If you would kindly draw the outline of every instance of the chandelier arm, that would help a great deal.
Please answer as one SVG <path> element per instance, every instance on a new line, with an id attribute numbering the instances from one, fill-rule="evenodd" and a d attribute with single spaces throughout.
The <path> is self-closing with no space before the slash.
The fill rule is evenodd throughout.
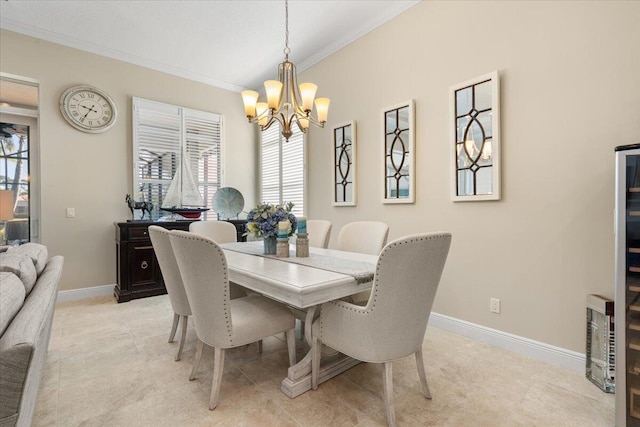
<path id="1" fill-rule="evenodd" d="M 315 118 L 309 114 L 308 116 L 306 115 L 305 114 L 304 118 L 309 120 L 312 124 L 318 127 L 323 128 L 325 123 L 324 122 L 320 122 Z"/>
<path id="2" fill-rule="evenodd" d="M 268 120 L 266 124 L 265 125 L 261 125 L 261 130 L 267 130 L 273 123 L 278 122 L 282 127 L 283 125 L 283 124 L 279 116 L 277 115 L 270 115 Z"/>

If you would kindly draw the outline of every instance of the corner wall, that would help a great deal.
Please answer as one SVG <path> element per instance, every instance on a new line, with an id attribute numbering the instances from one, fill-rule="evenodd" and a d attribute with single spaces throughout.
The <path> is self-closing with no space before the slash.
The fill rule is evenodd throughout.
<path id="1" fill-rule="evenodd" d="M 424 1 L 301 74 L 300 81 L 312 81 L 319 86 L 318 95 L 332 98 L 327 129 L 312 129 L 309 140 L 309 217 L 333 221 L 332 247 L 343 224 L 357 220 L 380 220 L 389 223 L 391 240 L 414 232 L 445 230 L 453 232 L 452 246 L 433 310 L 438 313 L 574 351 L 585 352 L 585 295 L 595 292 L 613 299 L 614 263 L 614 146 L 640 142 L 640 58 L 637 43 L 640 38 L 640 2 L 488 2 Z M 495 202 L 451 202 L 448 87 L 494 70 L 501 74 L 502 200 Z M 412 98 L 416 104 L 416 203 L 412 205 L 382 205 L 382 182 L 381 109 Z M 331 125 L 351 120 L 357 121 L 358 153 L 358 207 L 331 207 Z M 489 313 L 489 297 L 501 298 L 502 314 Z"/>
<path id="2" fill-rule="evenodd" d="M 124 197 L 132 191 L 132 120 L 131 100 L 133 96 L 221 114 L 224 118 L 224 185 L 238 188 L 244 194 L 246 207 L 255 204 L 256 158 L 255 127 L 246 123 L 241 97 L 237 93 L 89 53 L 2 30 L 0 34 L 0 71 L 39 80 L 40 86 L 41 225 L 40 238 L 52 255 L 65 255 L 65 266 L 60 285 L 61 291 L 116 283 L 115 223 L 131 218 Z M 110 94 L 117 106 L 119 117 L 114 127 L 102 134 L 90 134 L 77 131 L 66 123 L 59 112 L 59 98 L 66 88 L 80 83 L 98 87 Z M 65 218 L 65 207 L 75 207 L 76 218 Z"/>

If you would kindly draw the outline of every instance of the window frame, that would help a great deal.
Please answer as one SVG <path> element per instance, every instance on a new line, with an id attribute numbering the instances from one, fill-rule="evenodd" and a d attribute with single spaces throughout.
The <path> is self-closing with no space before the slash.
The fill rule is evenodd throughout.
<path id="1" fill-rule="evenodd" d="M 19 84 L 36 87 L 37 93 L 37 98 L 38 106 L 34 109 L 28 108 L 0 106 L 0 113 L 3 121 L 13 121 L 19 124 L 29 126 L 28 155 L 28 176 L 29 182 L 28 186 L 29 196 L 29 242 L 33 242 L 37 243 L 41 242 L 41 178 L 40 139 L 40 112 L 39 108 L 41 96 L 40 93 L 40 84 L 38 80 L 4 72 L 0 72 L 0 80 L 10 81 Z"/>

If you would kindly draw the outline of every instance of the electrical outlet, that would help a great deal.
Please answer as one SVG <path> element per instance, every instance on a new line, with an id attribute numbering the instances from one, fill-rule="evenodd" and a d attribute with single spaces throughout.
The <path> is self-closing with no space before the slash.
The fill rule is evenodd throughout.
<path id="1" fill-rule="evenodd" d="M 490 298 L 490 312 L 493 313 L 500 314 L 500 299 L 496 298 Z"/>
<path id="2" fill-rule="evenodd" d="M 66 217 L 69 218 L 75 218 L 75 208 L 66 208 Z"/>

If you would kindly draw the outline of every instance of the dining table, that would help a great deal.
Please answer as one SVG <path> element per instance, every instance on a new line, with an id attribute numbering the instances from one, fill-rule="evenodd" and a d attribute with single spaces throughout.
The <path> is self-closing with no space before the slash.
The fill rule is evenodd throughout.
<path id="1" fill-rule="evenodd" d="M 305 323 L 304 334 L 307 341 L 311 345 L 311 326 L 319 311 L 319 307 L 324 303 L 339 299 L 371 289 L 378 256 L 337 250 L 309 247 L 309 257 L 296 257 L 295 245 L 290 245 L 290 256 L 280 258 L 274 255 L 264 255 L 262 241 L 220 244 L 226 257 L 229 281 L 287 305 L 304 318 Z M 287 376 L 282 380 L 281 391 L 292 399 L 311 389 L 311 348 L 306 355 L 296 364 L 288 369 Z M 361 362 L 326 348 L 319 374 L 319 383 L 326 381 Z"/>

